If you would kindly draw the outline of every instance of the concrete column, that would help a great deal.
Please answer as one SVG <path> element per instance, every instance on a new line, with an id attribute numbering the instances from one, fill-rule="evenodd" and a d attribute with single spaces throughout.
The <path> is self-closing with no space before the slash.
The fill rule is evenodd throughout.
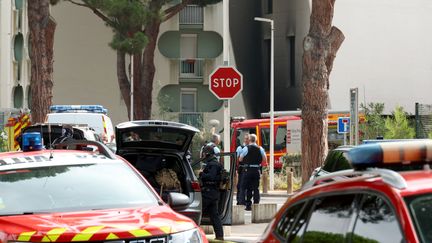
<path id="1" fill-rule="evenodd" d="M 253 204 L 252 207 L 252 223 L 265 223 L 270 222 L 276 213 L 277 211 L 277 204 Z"/>
<path id="2" fill-rule="evenodd" d="M 232 217 L 232 225 L 240 225 L 245 224 L 245 207 L 242 205 L 235 205 L 233 206 Z"/>

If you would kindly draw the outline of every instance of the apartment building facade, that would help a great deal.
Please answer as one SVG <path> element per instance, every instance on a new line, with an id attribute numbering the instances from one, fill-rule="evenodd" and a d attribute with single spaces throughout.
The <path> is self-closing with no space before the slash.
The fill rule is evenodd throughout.
<path id="1" fill-rule="evenodd" d="M 0 0 L 0 87 L 0 109 L 19 108 L 29 108 L 30 92 L 30 61 L 28 49 L 29 47 L 29 40 L 27 16 L 27 0 Z"/>
<path id="2" fill-rule="evenodd" d="M 200 127 L 209 127 L 208 121 L 215 119 L 223 122 L 222 103 L 208 90 L 208 75 L 218 66 L 223 65 L 222 54 L 223 47 L 222 26 L 222 3 L 202 7 L 195 5 L 188 6 L 176 16 L 165 22 L 161 25 L 158 43 L 155 53 L 155 60 L 156 72 L 154 80 L 152 118 L 184 122 Z M 54 46 L 54 104 L 100 104 L 106 107 L 114 123 L 118 123 L 127 120 L 127 112 L 118 87 L 116 72 L 116 54 L 108 45 L 112 37 L 112 31 L 88 9 L 66 3 L 62 3 L 52 8 L 51 12 L 57 23 L 57 27 Z M 232 116 L 245 115 L 242 96 L 238 96 L 232 102 Z M 235 65 L 234 56 L 231 54 L 231 64 Z"/>

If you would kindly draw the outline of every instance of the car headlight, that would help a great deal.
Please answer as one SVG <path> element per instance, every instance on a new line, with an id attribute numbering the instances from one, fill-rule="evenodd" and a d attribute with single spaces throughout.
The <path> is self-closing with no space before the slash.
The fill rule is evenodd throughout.
<path id="1" fill-rule="evenodd" d="M 169 235 L 169 239 L 168 242 L 171 243 L 201 243 L 203 242 L 201 236 L 201 235 L 197 228 L 190 230 L 177 233 Z"/>

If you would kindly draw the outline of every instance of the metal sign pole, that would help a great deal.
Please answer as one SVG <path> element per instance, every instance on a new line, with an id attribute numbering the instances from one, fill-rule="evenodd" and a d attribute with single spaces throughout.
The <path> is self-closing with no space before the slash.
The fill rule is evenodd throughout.
<path id="1" fill-rule="evenodd" d="M 224 66 L 229 66 L 229 0 L 223 0 L 223 61 Z M 224 101 L 224 152 L 230 152 L 231 141 L 230 136 L 230 101 L 229 99 Z"/>

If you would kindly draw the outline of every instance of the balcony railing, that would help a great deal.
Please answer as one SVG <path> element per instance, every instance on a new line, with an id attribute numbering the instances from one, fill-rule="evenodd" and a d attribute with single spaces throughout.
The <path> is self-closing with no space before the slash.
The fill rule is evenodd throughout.
<path id="1" fill-rule="evenodd" d="M 204 118 L 202 113 L 183 112 L 182 112 L 180 113 L 179 114 L 179 122 L 193 126 L 199 129 L 200 129 L 203 127 L 204 123 Z"/>
<path id="2" fill-rule="evenodd" d="M 203 71 L 204 59 L 180 59 L 180 69 L 179 67 L 180 73 L 180 78 L 202 78 L 203 76 Z"/>
<path id="3" fill-rule="evenodd" d="M 180 12 L 179 17 L 180 25 L 202 25 L 204 21 L 203 18 L 203 9 L 201 6 L 195 5 L 188 5 Z"/>
<path id="4" fill-rule="evenodd" d="M 166 113 L 159 115 L 161 116 L 156 118 L 159 119 L 178 122 L 190 125 L 195 127 L 201 130 L 204 126 L 206 121 L 206 113 L 200 112 L 166 112 Z"/>

